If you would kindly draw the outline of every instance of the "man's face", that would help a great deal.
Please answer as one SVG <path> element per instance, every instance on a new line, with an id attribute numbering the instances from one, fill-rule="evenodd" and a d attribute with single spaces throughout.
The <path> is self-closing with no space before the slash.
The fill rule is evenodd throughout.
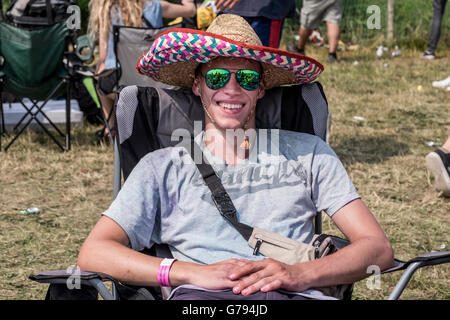
<path id="1" fill-rule="evenodd" d="M 242 58 L 229 58 L 221 57 L 201 66 L 200 75 L 196 76 L 192 89 L 195 95 L 200 96 L 209 114 L 205 117 L 206 125 L 212 123 L 210 116 L 214 122 L 214 126 L 220 129 L 235 129 L 242 128 L 246 125 L 245 129 L 254 128 L 254 120 L 255 116 L 254 111 L 258 99 L 262 98 L 264 94 L 264 90 L 262 81 L 257 89 L 253 90 L 247 90 L 240 86 L 236 78 L 235 72 L 243 69 L 256 71 L 262 73 L 261 66 L 255 61 Z M 226 85 L 219 89 L 215 90 L 211 89 L 206 85 L 205 78 L 206 73 L 212 69 L 225 69 L 231 71 L 231 76 Z"/>

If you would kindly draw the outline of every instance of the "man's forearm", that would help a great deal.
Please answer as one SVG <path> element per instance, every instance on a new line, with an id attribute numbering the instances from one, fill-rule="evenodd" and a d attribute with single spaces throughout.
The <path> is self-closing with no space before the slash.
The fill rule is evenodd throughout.
<path id="1" fill-rule="evenodd" d="M 381 271 L 393 266 L 393 256 L 391 247 L 387 239 L 371 238 L 367 238 L 362 238 L 355 242 L 331 255 L 316 260 L 303 263 L 296 265 L 296 273 L 300 282 L 306 282 L 307 287 L 320 287 L 341 284 L 347 284 L 356 282 L 369 276 L 367 272 L 367 268 L 372 265 L 378 266 Z"/>
<path id="2" fill-rule="evenodd" d="M 113 240 L 86 241 L 79 253 L 78 265 L 83 271 L 101 272 L 109 275 L 115 279 L 127 284 L 139 286 L 159 286 L 157 279 L 158 271 L 162 258 L 147 255 L 128 248 L 121 243 Z M 177 286 L 185 284 L 191 284 L 210 289 L 218 289 L 231 288 L 235 283 L 227 278 L 228 270 L 233 266 L 239 263 L 237 259 L 229 260 L 210 265 L 202 265 L 190 262 L 176 261 L 172 266 L 169 273 L 169 281 L 172 286 Z"/>
<path id="3" fill-rule="evenodd" d="M 78 259 L 78 265 L 81 270 L 95 272 L 100 272 L 105 273 L 122 282 L 135 285 L 140 285 L 151 286 L 157 284 L 157 272 L 159 264 L 162 259 L 150 256 L 140 253 L 112 240 L 100 240 L 98 241 L 92 241 L 84 244 L 80 251 Z"/>
<path id="4" fill-rule="evenodd" d="M 157 275 L 162 258 L 155 257 L 138 252 L 112 240 L 105 240 L 92 243 L 85 244 L 80 252 L 78 260 L 78 265 L 81 270 L 104 273 L 120 281 L 131 285 L 152 286 L 158 286 Z M 190 273 L 194 273 L 195 265 L 190 263 L 176 261 L 171 268 L 169 276 L 170 283 L 175 286 L 186 283 Z"/>

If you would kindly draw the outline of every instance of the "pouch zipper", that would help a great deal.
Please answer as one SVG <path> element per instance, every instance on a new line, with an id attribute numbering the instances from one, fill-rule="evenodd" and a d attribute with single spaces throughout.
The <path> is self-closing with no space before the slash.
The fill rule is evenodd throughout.
<path id="1" fill-rule="evenodd" d="M 260 248 L 263 242 L 266 242 L 271 244 L 277 246 L 288 249 L 293 249 L 291 248 L 293 247 L 289 248 L 290 246 L 288 243 L 280 241 L 273 239 L 273 242 L 270 241 L 270 239 L 266 240 L 261 239 L 259 235 L 257 234 L 254 236 L 256 240 L 257 239 L 253 253 L 253 255 L 258 255 L 259 253 Z"/>
<path id="2" fill-rule="evenodd" d="M 319 257 L 319 249 L 321 242 L 318 240 L 317 239 L 314 243 L 314 255 L 315 259 L 318 259 Z"/>
<path id="3" fill-rule="evenodd" d="M 327 234 L 322 234 L 317 237 L 313 244 L 314 248 L 314 255 L 315 259 L 318 259 L 319 257 L 319 248 L 322 243 L 328 236 Z"/>
<path id="4" fill-rule="evenodd" d="M 255 245 L 254 252 L 253 250 L 253 255 L 256 255 L 254 256 L 258 255 L 260 248 L 263 242 L 263 240 L 259 239 L 258 239 Z"/>

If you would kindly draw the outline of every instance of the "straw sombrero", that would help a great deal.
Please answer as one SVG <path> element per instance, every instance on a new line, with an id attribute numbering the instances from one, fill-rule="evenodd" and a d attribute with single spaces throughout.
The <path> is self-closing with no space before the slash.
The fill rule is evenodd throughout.
<path id="1" fill-rule="evenodd" d="M 194 72 L 199 63 L 205 63 L 217 57 L 241 57 L 261 62 L 264 70 L 263 79 L 266 89 L 289 84 L 299 84 L 313 82 L 323 70 L 323 66 L 313 59 L 302 55 L 268 47 L 262 46 L 260 39 L 248 23 L 242 17 L 231 14 L 218 15 L 206 31 L 183 28 L 173 28 L 159 35 L 153 43 L 149 51 L 140 58 L 136 67 L 139 73 L 164 83 L 190 89 L 194 79 Z"/>

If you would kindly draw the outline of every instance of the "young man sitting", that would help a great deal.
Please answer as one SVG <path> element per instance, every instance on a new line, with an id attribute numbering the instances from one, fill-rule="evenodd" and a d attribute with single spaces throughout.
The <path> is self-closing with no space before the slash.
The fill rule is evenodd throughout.
<path id="1" fill-rule="evenodd" d="M 187 150 L 182 147 L 165 148 L 149 153 L 137 165 L 127 179 L 117 198 L 103 215 L 81 248 L 77 264 L 82 270 L 102 272 L 110 275 L 124 283 L 147 286 L 173 286 L 171 299 L 284 299 L 329 298 L 313 288 L 352 283 L 367 277 L 367 266 L 376 265 L 382 270 L 393 266 L 393 253 L 389 242 L 377 221 L 358 195 L 343 166 L 329 146 L 316 136 L 281 130 L 259 131 L 255 126 L 255 103 L 264 96 L 265 90 L 285 84 L 307 83 L 316 79 L 324 68 L 319 63 L 308 57 L 262 46 L 258 37 L 244 19 L 238 16 L 225 14 L 217 17 L 206 32 L 186 29 L 175 29 L 157 38 L 149 51 L 138 63 L 138 71 L 166 83 L 192 89 L 193 93 L 201 98 L 205 115 L 205 130 L 194 139 L 221 180 L 237 210 L 237 217 L 240 222 L 261 228 L 301 242 L 310 242 L 313 236 L 313 220 L 317 212 L 324 210 L 352 244 L 320 259 L 291 264 L 254 254 L 254 250 L 232 225 L 219 214 L 209 190 Z M 167 243 L 175 260 L 167 260 L 138 252 L 156 243 Z"/>

